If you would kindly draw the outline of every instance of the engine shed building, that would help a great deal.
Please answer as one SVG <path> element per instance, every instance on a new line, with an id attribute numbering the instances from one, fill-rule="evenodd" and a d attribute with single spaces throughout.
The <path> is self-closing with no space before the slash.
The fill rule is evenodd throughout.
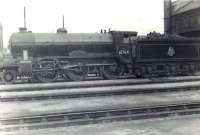
<path id="1" fill-rule="evenodd" d="M 194 37 L 200 37 L 200 0 L 177 0 L 172 2 L 171 0 L 165 0 L 165 33 L 172 34 L 178 34 L 183 36 Z"/>

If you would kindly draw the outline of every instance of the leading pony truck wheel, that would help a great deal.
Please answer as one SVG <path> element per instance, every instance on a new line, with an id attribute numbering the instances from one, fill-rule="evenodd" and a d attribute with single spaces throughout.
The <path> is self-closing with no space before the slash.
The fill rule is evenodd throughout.
<path id="1" fill-rule="evenodd" d="M 2 79 L 4 83 L 14 83 L 16 79 L 16 71 L 12 70 L 7 70 L 3 71 Z"/>

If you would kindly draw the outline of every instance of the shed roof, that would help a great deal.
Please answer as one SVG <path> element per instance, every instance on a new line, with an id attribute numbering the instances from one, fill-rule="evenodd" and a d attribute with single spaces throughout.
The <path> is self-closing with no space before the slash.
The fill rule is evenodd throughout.
<path id="1" fill-rule="evenodd" d="M 200 0 L 178 0 L 174 2 L 173 1 L 172 7 L 173 11 L 172 9 L 172 15 L 174 15 L 182 13 L 195 9 L 200 8 Z"/>

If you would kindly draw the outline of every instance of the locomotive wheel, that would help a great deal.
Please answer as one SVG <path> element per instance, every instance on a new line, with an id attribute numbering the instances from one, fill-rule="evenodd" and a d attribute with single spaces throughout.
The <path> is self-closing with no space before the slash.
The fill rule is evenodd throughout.
<path id="1" fill-rule="evenodd" d="M 38 80 L 41 82 L 46 83 L 55 81 L 57 76 L 54 72 L 48 71 L 42 71 L 44 72 L 40 72 L 36 74 L 37 81 Z"/>
<path id="2" fill-rule="evenodd" d="M 75 68 L 71 68 L 64 71 L 65 72 L 65 76 L 67 76 L 70 80 L 75 81 L 82 81 L 86 79 L 87 74 L 86 70 L 83 69 L 85 68 L 77 67 Z"/>
<path id="3" fill-rule="evenodd" d="M 106 79 L 113 80 L 118 78 L 119 74 L 117 67 L 118 66 L 107 66 L 109 67 L 104 67 L 103 74 L 104 78 Z"/>
<path id="4" fill-rule="evenodd" d="M 3 82 L 7 83 L 11 83 L 15 82 L 16 78 L 16 71 L 12 70 L 7 70 L 3 72 L 3 77 L 2 75 L 3 79 L 2 77 L 3 81 Z"/>

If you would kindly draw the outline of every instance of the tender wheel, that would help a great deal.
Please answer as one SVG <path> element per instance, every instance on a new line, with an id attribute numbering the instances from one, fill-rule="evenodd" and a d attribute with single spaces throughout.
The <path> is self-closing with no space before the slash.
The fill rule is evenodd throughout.
<path id="1" fill-rule="evenodd" d="M 104 78 L 106 79 L 113 80 L 118 78 L 120 73 L 119 74 L 118 69 L 116 65 L 114 65 L 112 66 L 104 67 L 103 74 Z"/>
<path id="2" fill-rule="evenodd" d="M 63 72 L 65 72 L 65 76 L 67 76 L 70 80 L 75 81 L 81 81 L 85 80 L 87 75 L 87 71 L 83 69 L 85 68 L 81 67 L 75 67 L 73 68 L 67 69 Z"/>
<path id="3" fill-rule="evenodd" d="M 12 70 L 7 70 L 3 72 L 3 77 L 2 75 L 3 82 L 8 83 L 14 83 L 16 80 L 16 71 Z"/>

